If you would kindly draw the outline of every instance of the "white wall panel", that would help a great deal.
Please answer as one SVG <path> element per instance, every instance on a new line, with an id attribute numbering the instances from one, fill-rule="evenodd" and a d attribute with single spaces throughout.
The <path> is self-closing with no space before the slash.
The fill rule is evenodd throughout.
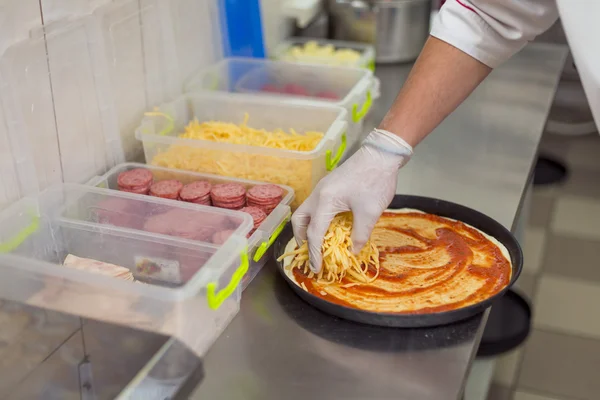
<path id="1" fill-rule="evenodd" d="M 37 187 L 37 182 L 31 182 L 31 177 L 20 176 L 20 167 L 24 164 L 22 149 L 14 149 L 9 137 L 8 122 L 5 118 L 4 113 L 0 111 L 0 209 L 17 199 L 31 189 L 26 186 L 21 185 L 21 179 L 25 179 L 30 186 Z M 41 18 L 38 0 L 1 0 L 0 5 L 0 54 L 4 53 L 7 48 L 17 41 L 27 38 L 30 29 L 41 27 Z"/>
<path id="2" fill-rule="evenodd" d="M 41 16 L 39 2 L 38 0 L 0 0 L 0 55 L 11 45 L 20 40 L 27 38 L 30 30 L 41 26 Z"/>
<path id="3" fill-rule="evenodd" d="M 40 0 L 4 0 L 0 0 L 0 81 L 2 108 L 0 115 L 0 208 L 30 191 L 63 181 L 83 182 L 124 159 L 133 160 L 141 155 L 141 144 L 134 138 L 134 132 L 144 112 L 172 98 L 181 93 L 183 81 L 199 69 L 222 58 L 220 32 L 216 0 Z M 93 39 L 88 25 L 81 33 L 64 34 L 63 29 L 68 19 L 77 21 L 87 17 L 93 20 L 98 36 Z M 23 178 L 31 185 L 23 185 Z"/>
<path id="4" fill-rule="evenodd" d="M 221 38 L 217 6 L 215 0 L 169 0 L 173 24 L 174 36 L 180 73 L 183 79 L 189 78 L 196 71 L 222 58 Z"/>
<path id="5" fill-rule="evenodd" d="M 99 42 L 101 37 L 93 18 L 89 17 L 79 18 L 63 27 L 59 25 L 56 32 L 46 29 L 45 44 L 52 87 L 52 94 L 63 181 L 76 183 L 88 181 L 91 177 L 103 173 L 117 163 L 124 161 L 121 150 L 114 142 L 120 142 L 113 104 L 109 94 L 109 84 L 107 72 L 104 64 L 102 47 Z"/>
<path id="6" fill-rule="evenodd" d="M 173 31 L 167 0 L 140 0 L 134 1 L 117 2 L 113 7 L 101 8 L 94 13 L 101 24 L 109 77 L 111 82 L 110 88 L 117 115 L 119 128 L 125 154 L 128 160 L 141 156 L 141 144 L 134 138 L 134 132 L 145 111 L 149 110 L 176 95 L 180 91 L 181 79 L 178 71 Z"/>
<path id="7" fill-rule="evenodd" d="M 45 24 L 58 20 L 62 18 L 83 15 L 91 13 L 95 9 L 100 6 L 110 2 L 113 0 L 41 0 L 42 10 L 44 21 Z"/>

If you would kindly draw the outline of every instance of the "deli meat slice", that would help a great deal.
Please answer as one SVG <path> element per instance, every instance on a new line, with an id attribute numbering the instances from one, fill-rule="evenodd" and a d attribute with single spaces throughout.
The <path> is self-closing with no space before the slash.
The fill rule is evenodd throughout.
<path id="1" fill-rule="evenodd" d="M 64 259 L 63 265 L 70 268 L 84 271 L 129 281 L 134 281 L 133 275 L 129 269 L 124 267 L 87 258 L 83 258 L 70 254 Z"/>
<path id="2" fill-rule="evenodd" d="M 136 188 L 129 188 L 119 187 L 119 190 L 125 192 L 133 193 L 138 194 L 148 195 L 150 190 L 150 186 L 146 187 Z"/>
<path id="3" fill-rule="evenodd" d="M 240 211 L 244 212 L 252 216 L 254 225 L 254 229 L 258 228 L 259 225 L 266 219 L 267 215 L 263 210 L 257 207 L 249 206 L 241 209 Z"/>
<path id="4" fill-rule="evenodd" d="M 213 205 L 217 207 L 238 210 L 246 205 L 246 190 L 243 185 L 235 183 L 224 183 L 222 184 L 218 184 L 213 186 L 210 194 Z"/>
<path id="5" fill-rule="evenodd" d="M 184 186 L 180 193 L 180 199 L 184 201 L 199 204 L 210 205 L 210 194 L 212 186 L 209 182 L 205 181 L 195 181 Z"/>
<path id="6" fill-rule="evenodd" d="M 225 231 L 220 231 L 215 233 L 212 237 L 212 243 L 215 244 L 221 245 L 225 243 L 230 236 L 236 231 L 232 230 L 223 230 Z"/>
<path id="7" fill-rule="evenodd" d="M 169 199 L 175 200 L 179 199 L 179 195 L 183 187 L 182 181 L 174 180 L 166 180 L 153 183 L 150 188 L 150 195 L 152 196 Z"/>
<path id="8" fill-rule="evenodd" d="M 282 200 L 285 191 L 279 186 L 271 184 L 266 184 L 264 185 L 257 185 L 248 190 L 247 197 L 247 205 L 252 206 L 259 207 L 269 215 L 273 210 Z"/>
<path id="9" fill-rule="evenodd" d="M 123 189 L 136 189 L 145 188 L 149 187 L 152 183 L 153 177 L 152 173 L 148 170 L 141 168 L 137 168 L 131 170 L 120 173 L 117 179 L 118 186 Z"/>

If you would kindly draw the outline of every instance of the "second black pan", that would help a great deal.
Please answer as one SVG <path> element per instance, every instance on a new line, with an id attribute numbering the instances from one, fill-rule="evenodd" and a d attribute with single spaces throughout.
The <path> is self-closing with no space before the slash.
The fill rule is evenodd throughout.
<path id="1" fill-rule="evenodd" d="M 283 261 L 278 261 L 277 266 L 280 273 L 292 289 L 303 299 L 315 307 L 329 314 L 345 319 L 371 325 L 391 327 L 417 328 L 444 325 L 468 318 L 484 311 L 498 298 L 502 296 L 514 283 L 518 278 L 522 270 L 523 258 L 521 247 L 512 233 L 490 217 L 472 209 L 455 203 L 427 197 L 404 195 L 396 195 L 389 208 L 393 209 L 406 208 L 412 208 L 428 213 L 461 221 L 474 227 L 497 239 L 506 247 L 510 255 L 512 264 L 512 276 L 509 285 L 497 294 L 479 303 L 455 310 L 437 313 L 412 315 L 407 314 L 378 313 L 365 311 L 343 306 L 326 301 L 305 291 L 297 285 L 288 277 L 283 269 Z M 280 236 L 275 244 L 275 257 L 278 258 L 284 251 L 287 244 L 293 235 L 291 226 L 288 226 Z"/>

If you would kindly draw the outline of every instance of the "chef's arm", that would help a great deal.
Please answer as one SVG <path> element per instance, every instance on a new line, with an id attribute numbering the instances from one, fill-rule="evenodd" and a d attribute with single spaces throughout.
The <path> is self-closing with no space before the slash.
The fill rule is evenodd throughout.
<path id="1" fill-rule="evenodd" d="M 558 16 L 555 0 L 528 0 L 510 1 L 488 0 L 449 0 L 442 8 L 434 25 L 429 39 L 403 87 L 379 128 L 393 133 L 399 136 L 412 146 L 416 145 L 422 140 L 460 104 L 497 65 L 509 58 L 555 22 Z"/>
<path id="2" fill-rule="evenodd" d="M 414 147 L 439 125 L 452 111 L 460 105 L 487 75 L 491 72 L 492 68 L 449 44 L 434 37 L 430 37 L 427 42 L 402 89 L 381 124 L 379 128 L 396 134 Z"/>
<path id="3" fill-rule="evenodd" d="M 306 201 L 297 209 L 292 218 L 295 236 L 299 245 L 307 239 L 312 271 L 319 272 L 322 262 L 321 252 L 323 238 L 332 220 L 338 213 L 349 211 L 353 213 L 352 241 L 355 252 L 360 250 L 369 237 L 376 222 L 392 200 L 396 191 L 398 170 L 409 161 L 415 146 L 465 99 L 493 68 L 516 52 L 555 21 L 558 14 L 553 0 L 450 0 L 442 7 L 432 34 L 404 86 L 380 127 L 369 134 L 358 151 L 340 166 L 320 181 Z"/>

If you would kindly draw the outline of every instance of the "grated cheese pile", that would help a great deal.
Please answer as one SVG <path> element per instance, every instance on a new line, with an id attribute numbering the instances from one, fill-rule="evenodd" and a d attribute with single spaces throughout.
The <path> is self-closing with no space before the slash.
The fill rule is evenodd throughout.
<path id="1" fill-rule="evenodd" d="M 294 257 L 289 267 L 290 269 L 299 268 L 311 278 L 316 277 L 319 282 L 327 284 L 340 283 L 347 275 L 353 282 L 342 285 L 347 287 L 362 283 L 373 282 L 379 276 L 379 252 L 372 240 L 368 241 L 358 255 L 353 255 L 352 248 L 351 234 L 353 218 L 351 212 L 345 212 L 337 215 L 330 224 L 322 245 L 323 262 L 321 271 L 316 275 L 309 269 L 309 257 L 308 246 L 306 242 L 294 251 L 286 253 L 280 256 L 279 261 L 290 256 Z M 367 273 L 370 264 L 376 268 L 376 274 L 370 277 Z"/>
<path id="2" fill-rule="evenodd" d="M 313 161 L 293 158 L 248 153 L 242 149 L 238 151 L 215 149 L 197 148 L 179 145 L 171 145 L 152 159 L 152 164 L 165 167 L 229 176 L 287 185 L 292 187 L 296 193 L 295 199 L 292 205 L 294 209 L 306 199 L 312 190 L 313 178 Z M 324 136 L 321 132 L 308 131 L 302 134 L 298 133 L 291 128 L 289 133 L 279 129 L 272 131 L 247 126 L 248 117 L 246 113 L 243 123 L 238 124 L 216 121 L 200 122 L 196 119 L 190 122 L 179 137 L 183 139 L 205 140 L 306 152 L 315 149 Z"/>
<path id="3" fill-rule="evenodd" d="M 316 41 L 309 41 L 302 45 L 297 45 L 290 48 L 282 57 L 283 60 L 305 62 L 321 64 L 343 66 L 355 66 L 361 57 L 361 53 L 353 49 L 345 48 L 336 49 L 333 45 L 329 44 L 321 45 Z"/>

